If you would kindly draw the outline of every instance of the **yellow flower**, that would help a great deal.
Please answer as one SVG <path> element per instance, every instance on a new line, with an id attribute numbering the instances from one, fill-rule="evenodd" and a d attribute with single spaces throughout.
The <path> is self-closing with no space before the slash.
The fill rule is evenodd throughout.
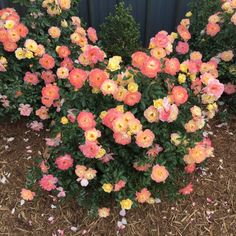
<path id="1" fill-rule="evenodd" d="M 33 40 L 31 39 L 27 39 L 24 46 L 25 46 L 25 48 L 33 52 L 36 52 L 38 47 L 37 43 Z"/>
<path id="2" fill-rule="evenodd" d="M 104 183 L 106 184 L 103 184 L 102 188 L 105 192 L 110 193 L 113 189 L 113 185 L 109 183 Z"/>
<path id="3" fill-rule="evenodd" d="M 101 91 L 97 88 L 93 88 L 92 91 L 93 94 L 97 94 Z"/>
<path id="4" fill-rule="evenodd" d="M 101 112 L 99 117 L 102 119 L 106 116 L 107 112 L 108 111 L 103 111 Z"/>
<path id="5" fill-rule="evenodd" d="M 179 134 L 177 133 L 172 133 L 171 136 L 171 143 L 172 143 L 176 146 L 178 146 L 181 142 L 181 138 Z"/>
<path id="6" fill-rule="evenodd" d="M 61 26 L 65 28 L 69 27 L 68 26 L 68 24 L 66 20 L 65 19 L 61 21 Z"/>
<path id="7" fill-rule="evenodd" d="M 171 36 L 173 39 L 177 39 L 178 38 L 178 34 L 174 32 L 173 33 L 172 31 Z"/>
<path id="8" fill-rule="evenodd" d="M 154 204 L 155 203 L 155 199 L 151 197 L 147 200 L 148 205 L 149 204 Z"/>
<path id="9" fill-rule="evenodd" d="M 96 129 L 92 129 L 85 132 L 85 139 L 92 142 L 97 140 L 97 139 L 99 135 L 98 136 L 98 131 Z"/>
<path id="10" fill-rule="evenodd" d="M 98 153 L 95 158 L 99 159 L 100 158 L 101 158 L 106 154 L 106 150 L 104 148 L 100 148 L 100 149 Z"/>
<path id="11" fill-rule="evenodd" d="M 128 91 L 133 92 L 137 92 L 138 90 L 138 84 L 134 82 L 132 82 L 128 84 Z"/>
<path id="12" fill-rule="evenodd" d="M 3 56 L 1 56 L 0 59 L 0 63 L 4 65 L 8 63 L 6 58 Z"/>
<path id="13" fill-rule="evenodd" d="M 61 123 L 64 125 L 68 124 L 69 121 L 68 121 L 67 117 L 63 116 L 61 119 Z"/>
<path id="14" fill-rule="evenodd" d="M 24 59 L 25 57 L 25 53 L 23 49 L 21 48 L 17 48 L 16 52 L 15 50 L 15 55 L 18 60 Z"/>
<path id="15" fill-rule="evenodd" d="M 113 56 L 111 59 L 110 57 L 107 68 L 108 69 L 111 71 L 115 71 L 120 69 L 120 63 L 122 62 L 122 58 L 119 56 Z"/>
<path id="16" fill-rule="evenodd" d="M 196 78 L 196 74 L 190 74 L 190 78 L 193 82 Z"/>
<path id="17" fill-rule="evenodd" d="M 7 20 L 4 26 L 6 29 L 11 29 L 15 26 L 15 22 L 12 20 Z"/>
<path id="18" fill-rule="evenodd" d="M 25 53 L 25 57 L 28 59 L 30 59 L 34 57 L 34 56 L 32 52 L 27 50 Z"/>
<path id="19" fill-rule="evenodd" d="M 124 113 L 124 105 L 118 105 L 117 107 L 116 105 L 116 110 L 121 112 Z"/>
<path id="20" fill-rule="evenodd" d="M 157 108 L 162 107 L 163 103 L 163 99 L 156 99 L 158 100 L 153 100 L 154 107 Z"/>
<path id="21" fill-rule="evenodd" d="M 217 104 L 215 103 L 211 103 L 213 104 L 209 104 L 207 105 L 207 109 L 212 112 L 212 111 L 216 111 L 218 108 Z"/>
<path id="22" fill-rule="evenodd" d="M 192 16 L 192 12 L 190 11 L 186 13 L 185 16 L 187 17 L 191 17 Z"/>
<path id="23" fill-rule="evenodd" d="M 182 63 L 180 66 L 180 71 L 186 73 L 187 73 L 188 67 L 187 69 L 187 65 Z"/>
<path id="24" fill-rule="evenodd" d="M 181 73 L 178 75 L 178 82 L 181 84 L 186 82 L 186 75 Z"/>
<path id="25" fill-rule="evenodd" d="M 128 199 L 125 199 L 120 202 L 121 208 L 127 210 L 131 209 L 133 203 L 132 200 Z"/>

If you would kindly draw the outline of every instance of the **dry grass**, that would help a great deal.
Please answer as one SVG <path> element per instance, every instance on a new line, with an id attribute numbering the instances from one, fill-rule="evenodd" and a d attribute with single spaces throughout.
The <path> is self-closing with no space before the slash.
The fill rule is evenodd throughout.
<path id="1" fill-rule="evenodd" d="M 195 236 L 207 235 L 214 236 L 232 236 L 236 235 L 236 184 L 236 125 L 235 120 L 230 125 L 217 128 L 212 123 L 214 134 L 212 138 L 215 148 L 215 157 L 210 159 L 207 164 L 206 169 L 202 174 L 194 176 L 192 181 L 195 189 L 194 193 L 189 197 L 174 203 L 166 202 L 165 201 L 159 204 L 144 206 L 130 211 L 127 217 L 128 225 L 122 234 L 128 236 L 160 236 L 164 235 Z M 26 203 L 21 207 L 19 193 L 24 184 L 26 171 L 32 165 L 34 157 L 44 152 L 43 134 L 39 136 L 25 128 L 25 123 L 11 124 L 0 124 L 0 178 L 6 176 L 10 173 L 5 184 L 0 183 L 0 235 L 25 235 L 44 236 L 51 235 L 59 229 L 65 230 L 65 235 L 78 235 L 105 236 L 116 235 L 116 224 L 118 220 L 117 213 L 104 220 L 89 217 L 83 209 L 78 208 L 76 204 L 72 203 L 68 203 L 60 205 L 53 201 L 53 197 L 42 197 L 31 203 Z M 78 232 L 72 232 L 71 226 L 78 227 Z M 50 216 L 54 217 L 53 224 L 48 221 Z M 11 137 L 15 137 L 13 141 L 6 140 Z M 51 208 L 52 204 L 56 206 L 55 210 Z M 10 147 L 6 151 L 6 145 Z M 31 154 L 29 150 L 33 150 Z"/>

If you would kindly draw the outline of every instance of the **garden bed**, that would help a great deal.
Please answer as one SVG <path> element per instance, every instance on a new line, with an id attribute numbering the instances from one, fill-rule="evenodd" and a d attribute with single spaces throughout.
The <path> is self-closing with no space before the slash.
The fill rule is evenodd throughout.
<path id="1" fill-rule="evenodd" d="M 236 166 L 235 158 L 236 150 L 235 144 L 236 140 L 236 124 L 234 119 L 230 124 L 223 125 L 216 121 L 211 126 L 210 132 L 214 132 L 211 136 L 215 150 L 215 157 L 209 159 L 205 168 L 197 174 L 191 177 L 194 188 L 194 192 L 184 200 L 180 200 L 175 203 L 171 203 L 166 201 L 152 205 L 148 205 L 129 211 L 127 217 L 128 225 L 124 231 L 124 235 L 140 235 L 144 236 L 159 235 L 212 235 L 216 236 L 225 235 L 234 235 L 236 218 L 236 203 L 235 198 L 236 188 L 235 184 L 236 180 L 235 172 Z M 63 235 L 60 230 L 64 230 L 64 235 L 86 235 L 107 236 L 116 234 L 116 223 L 119 219 L 117 212 L 115 211 L 106 219 L 92 218 L 88 216 L 86 211 L 78 208 L 77 204 L 70 201 L 60 205 L 53 201 L 53 197 L 47 196 L 38 197 L 38 201 L 28 202 L 21 206 L 20 201 L 20 191 L 25 182 L 25 174 L 34 162 L 34 158 L 45 153 L 44 133 L 36 133 L 27 129 L 25 123 L 15 123 L 17 124 L 4 123 L 0 124 L 0 179 L 0 235 L 52 235 L 53 232 L 59 235 Z"/>

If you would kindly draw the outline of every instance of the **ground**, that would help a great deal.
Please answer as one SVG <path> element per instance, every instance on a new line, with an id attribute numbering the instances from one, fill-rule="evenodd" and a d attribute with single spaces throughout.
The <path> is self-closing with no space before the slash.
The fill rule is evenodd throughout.
<path id="1" fill-rule="evenodd" d="M 217 236 L 232 236 L 236 234 L 236 173 L 236 120 L 234 119 L 228 124 L 222 124 L 218 121 L 213 124 L 209 128 L 215 149 L 215 157 L 208 160 L 207 165 L 202 172 L 196 175 L 191 179 L 194 186 L 194 192 L 189 196 L 176 202 L 169 202 L 163 199 L 161 203 L 151 205 L 146 205 L 130 211 L 127 216 L 128 225 L 122 234 L 126 236 L 160 236 L 169 235 L 198 236 L 202 235 Z M 41 197 L 31 203 L 26 203 L 21 206 L 20 191 L 25 182 L 25 175 L 27 171 L 33 164 L 35 158 L 45 152 L 44 137 L 45 134 L 38 134 L 29 130 L 24 122 L 20 122 L 16 124 L 6 123 L 0 123 L 0 235 L 24 235 L 45 236 L 54 234 L 61 235 L 59 230 L 64 230 L 64 235 L 76 235 L 105 236 L 116 235 L 117 230 L 116 225 L 119 218 L 117 212 L 106 219 L 102 219 L 92 218 L 88 216 L 85 210 L 79 208 L 73 203 L 65 203 L 59 205 L 53 201 L 53 197 Z"/>

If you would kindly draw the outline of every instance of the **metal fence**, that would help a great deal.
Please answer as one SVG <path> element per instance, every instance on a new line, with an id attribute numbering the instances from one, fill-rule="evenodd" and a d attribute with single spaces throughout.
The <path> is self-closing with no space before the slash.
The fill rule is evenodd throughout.
<path id="1" fill-rule="evenodd" d="M 143 44 L 146 45 L 151 37 L 157 32 L 161 30 L 165 30 L 169 32 L 173 31 L 179 22 L 183 17 L 188 9 L 188 4 L 189 0 L 125 0 L 126 5 L 131 5 L 133 10 L 132 13 L 137 22 L 140 24 L 140 27 Z M 88 26 L 92 26 L 98 30 L 99 30 L 99 25 L 104 22 L 105 18 L 110 12 L 114 12 L 115 5 L 120 1 L 118 0 L 81 0 L 79 4 L 79 16 L 84 19 Z M 11 6 L 15 6 L 11 2 L 11 0 L 0 0 L 0 8 Z M 19 6 L 17 9 L 19 12 L 23 13 L 22 9 Z"/>

